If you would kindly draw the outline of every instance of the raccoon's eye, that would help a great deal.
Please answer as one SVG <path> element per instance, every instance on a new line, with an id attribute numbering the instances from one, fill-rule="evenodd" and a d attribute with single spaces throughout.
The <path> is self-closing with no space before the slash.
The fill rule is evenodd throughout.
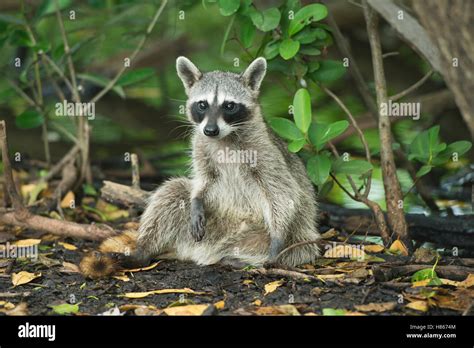
<path id="1" fill-rule="evenodd" d="M 198 105 L 198 110 L 202 112 L 206 110 L 208 106 L 207 102 L 203 101 L 199 101 L 201 102 L 198 102 L 197 107 Z"/>
<path id="2" fill-rule="evenodd" d="M 226 112 L 232 113 L 236 111 L 237 111 L 238 107 L 236 103 L 232 102 L 227 102 L 224 104 L 224 108 Z"/>

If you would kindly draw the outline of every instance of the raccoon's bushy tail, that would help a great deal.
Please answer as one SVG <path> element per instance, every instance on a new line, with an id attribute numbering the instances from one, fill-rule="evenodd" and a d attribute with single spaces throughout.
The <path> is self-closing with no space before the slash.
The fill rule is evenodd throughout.
<path id="1" fill-rule="evenodd" d="M 113 275 L 118 271 L 133 264 L 133 255 L 135 255 L 138 233 L 137 231 L 129 230 L 119 235 L 108 238 L 101 243 L 97 251 L 90 252 L 84 256 L 80 263 L 79 267 L 82 274 L 87 278 L 96 279 Z"/>

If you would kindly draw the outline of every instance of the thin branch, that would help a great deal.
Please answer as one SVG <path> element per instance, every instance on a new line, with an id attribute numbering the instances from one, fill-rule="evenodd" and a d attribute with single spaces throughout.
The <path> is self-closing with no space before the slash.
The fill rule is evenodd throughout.
<path id="1" fill-rule="evenodd" d="M 45 182 L 46 182 L 50 180 L 63 169 L 63 167 L 69 163 L 69 162 L 73 161 L 80 149 L 78 145 L 76 143 L 76 145 L 72 147 L 66 155 L 55 165 L 49 170 L 48 174 L 42 177 L 41 177 L 40 181 Z"/>
<path id="2" fill-rule="evenodd" d="M 342 183 L 339 182 L 337 178 L 334 174 L 330 173 L 330 175 L 334 181 L 349 197 L 355 201 L 359 201 L 360 199 L 355 196 L 348 191 L 342 184 Z"/>
<path id="3" fill-rule="evenodd" d="M 370 149 L 366 140 L 365 136 L 359 126 L 352 114 L 342 101 L 332 92 L 328 88 L 321 86 L 324 92 L 331 96 L 346 114 L 350 120 L 352 125 L 358 134 L 359 138 L 362 143 L 364 147 L 365 152 L 367 161 L 370 163 L 372 162 L 371 157 Z M 363 196 L 367 198 L 370 192 L 372 172 L 370 173 L 367 179 L 367 182 Z"/>
<path id="4" fill-rule="evenodd" d="M 418 88 L 422 85 L 430 78 L 434 71 L 432 70 L 431 70 L 426 74 L 418 81 L 411 86 L 404 90 L 388 98 L 389 100 L 396 101 L 404 97 Z"/>
<path id="5" fill-rule="evenodd" d="M 351 74 L 361 97 L 366 105 L 370 111 L 372 115 L 377 115 L 377 107 L 374 101 L 373 97 L 367 84 L 364 79 L 360 70 L 347 44 L 346 40 L 342 34 L 337 23 L 332 15 L 330 10 L 328 17 L 328 21 L 329 25 L 333 28 L 333 33 L 337 45 L 342 54 L 349 59 L 349 71 Z"/>
<path id="6" fill-rule="evenodd" d="M 39 107 L 34 100 L 30 97 L 18 86 L 12 81 L 10 80 L 8 80 L 8 82 L 17 93 L 20 96 L 31 106 L 37 109 L 38 111 Z"/>
<path id="7" fill-rule="evenodd" d="M 153 29 L 157 21 L 164 9 L 168 1 L 169 0 L 163 0 L 161 5 L 156 12 L 151 22 L 147 28 L 146 32 L 129 58 L 131 63 L 133 61 L 143 46 Z M 95 103 L 99 100 L 114 87 L 116 83 L 120 78 L 127 68 L 127 66 L 123 65 L 114 78 L 96 95 L 91 99 L 90 103 Z"/>
<path id="8" fill-rule="evenodd" d="M 65 75 L 61 69 L 59 67 L 48 55 L 43 53 L 42 56 L 45 60 L 51 67 L 60 77 L 64 82 L 68 88 L 72 96 L 73 94 L 74 96 L 74 88 L 69 80 Z"/>
<path id="9" fill-rule="evenodd" d="M 58 0 L 55 0 L 56 10 L 56 15 L 58 22 L 61 35 L 64 47 L 64 50 L 67 58 L 67 62 L 71 80 L 73 97 L 78 104 L 80 102 L 80 98 L 77 87 L 76 75 L 74 65 L 72 60 L 72 56 L 70 54 L 70 48 L 65 30 L 64 23 L 62 19 L 59 5 Z"/>

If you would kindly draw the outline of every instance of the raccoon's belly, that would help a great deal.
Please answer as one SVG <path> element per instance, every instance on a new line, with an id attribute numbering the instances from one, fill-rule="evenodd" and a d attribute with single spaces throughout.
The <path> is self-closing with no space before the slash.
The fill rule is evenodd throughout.
<path id="1" fill-rule="evenodd" d="M 220 218 L 229 219 L 235 218 L 237 220 L 246 219 L 257 222 L 264 221 L 265 200 L 263 194 L 257 183 L 250 180 L 244 180 L 241 175 L 235 175 L 228 175 L 220 177 L 216 182 L 207 187 L 204 199 L 206 210 L 209 209 L 210 213 Z"/>

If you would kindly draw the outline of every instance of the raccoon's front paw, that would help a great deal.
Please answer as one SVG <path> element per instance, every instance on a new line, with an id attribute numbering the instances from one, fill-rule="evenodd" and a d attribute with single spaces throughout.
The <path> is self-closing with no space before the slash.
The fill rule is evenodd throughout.
<path id="1" fill-rule="evenodd" d="M 191 218 L 191 233 L 196 242 L 201 241 L 204 236 L 205 232 L 204 227 L 205 221 L 205 217 L 203 213 L 199 213 L 197 214 L 193 214 Z"/>
<path id="2" fill-rule="evenodd" d="M 205 218 L 204 209 L 201 201 L 197 199 L 193 199 L 191 206 L 191 234 L 196 242 L 201 241 L 204 236 L 205 232 L 204 228 L 205 222 Z"/>

